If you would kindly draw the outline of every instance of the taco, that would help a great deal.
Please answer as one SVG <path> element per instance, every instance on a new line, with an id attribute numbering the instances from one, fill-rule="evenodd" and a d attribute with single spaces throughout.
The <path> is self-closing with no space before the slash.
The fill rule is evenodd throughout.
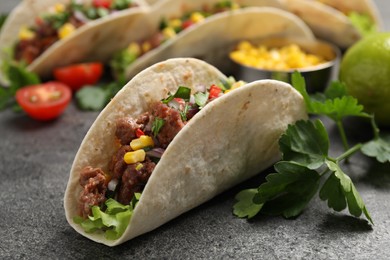
<path id="1" fill-rule="evenodd" d="M 200 60 L 191 58 L 177 58 L 158 63 L 146 69 L 134 77 L 112 100 L 96 119 L 83 140 L 74 160 L 64 198 L 64 204 L 67 221 L 77 232 L 94 241 L 110 246 L 114 246 L 152 230 L 208 200 L 225 190 L 257 174 L 279 159 L 278 139 L 290 123 L 307 117 L 302 96 L 289 84 L 272 80 L 257 81 L 247 84 L 236 82 L 232 88 L 229 79 L 214 67 Z"/>
<path id="2" fill-rule="evenodd" d="M 73 42 L 77 36 L 94 27 L 102 28 L 107 21 L 113 17 L 120 16 L 131 17 L 130 23 L 136 17 L 142 7 L 146 8 L 147 4 L 141 0 L 112 0 L 103 1 L 85 0 L 81 1 L 73 0 L 50 0 L 48 1 L 24 0 L 12 11 L 1 30 L 0 37 L 0 60 L 5 60 L 16 61 L 28 66 L 30 70 L 34 71 L 34 67 L 41 62 L 45 55 L 54 51 L 65 41 L 69 41 Z M 63 57 L 68 55 L 72 57 L 78 55 L 73 49 L 73 52 L 68 51 L 67 55 L 61 54 Z M 86 43 L 82 43 L 90 46 L 90 42 Z"/>
<path id="3" fill-rule="evenodd" d="M 110 62 L 113 72 L 116 77 L 123 74 L 127 80 L 146 67 L 154 63 L 168 58 L 184 56 L 201 57 L 196 55 L 205 56 L 206 53 L 212 53 L 215 61 L 219 61 L 221 56 L 227 56 L 228 51 L 215 55 L 214 49 L 223 51 L 226 46 L 246 38 L 252 39 L 281 34 L 313 39 L 312 32 L 301 20 L 294 15 L 275 7 L 281 7 L 279 1 L 245 1 L 228 2 L 224 1 L 206 1 L 207 5 L 201 1 L 194 2 L 181 0 L 176 0 L 174 5 L 164 1 L 157 4 L 151 9 L 149 14 L 141 18 L 145 21 L 140 24 L 145 31 L 144 35 L 136 35 L 128 47 L 117 53 Z M 208 62 L 218 66 L 209 59 Z"/>
<path id="4" fill-rule="evenodd" d="M 300 17 L 310 26 L 316 36 L 320 38 L 331 42 L 339 46 L 340 48 L 345 49 L 349 47 L 364 36 L 373 32 L 381 30 L 382 25 L 380 16 L 376 9 L 375 5 L 372 1 L 368 0 L 335 1 L 329 0 L 320 0 L 316 1 L 312 0 L 283 0 L 287 10 L 289 10 Z"/>

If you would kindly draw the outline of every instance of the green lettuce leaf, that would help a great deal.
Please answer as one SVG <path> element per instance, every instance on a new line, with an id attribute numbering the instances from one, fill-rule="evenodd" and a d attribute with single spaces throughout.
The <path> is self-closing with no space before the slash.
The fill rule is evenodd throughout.
<path id="1" fill-rule="evenodd" d="M 121 237 L 126 229 L 129 223 L 135 207 L 140 198 L 140 194 L 136 193 L 129 205 L 124 205 L 118 202 L 111 198 L 105 202 L 106 210 L 102 211 L 99 206 L 92 206 L 92 216 L 89 216 L 88 219 L 84 219 L 78 216 L 74 217 L 73 221 L 77 224 L 80 224 L 83 228 L 85 232 L 90 233 L 96 232 L 97 230 L 101 230 L 105 232 L 105 238 L 109 240 L 115 240 Z"/>
<path id="2" fill-rule="evenodd" d="M 371 18 L 371 17 L 365 14 L 360 14 L 356 12 L 350 12 L 347 16 L 351 22 L 363 36 L 366 36 L 372 33 L 374 33 L 378 31 L 375 23 Z"/>

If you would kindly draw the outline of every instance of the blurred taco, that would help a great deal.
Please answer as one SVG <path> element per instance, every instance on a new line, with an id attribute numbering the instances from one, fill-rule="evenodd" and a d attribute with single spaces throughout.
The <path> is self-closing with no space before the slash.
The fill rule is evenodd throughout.
<path id="1" fill-rule="evenodd" d="M 78 35 L 89 28 L 103 24 L 112 17 L 118 16 L 132 16 L 140 8 L 148 5 L 142 0 L 50 0 L 46 1 L 38 0 L 23 0 L 10 14 L 4 24 L 0 33 L 0 60 L 10 62 L 14 61 L 28 66 L 29 70 L 34 71 L 34 67 L 41 62 L 40 61 L 45 54 L 53 51 L 65 41 L 70 41 Z M 71 52 L 66 55 L 78 55 Z M 63 52 L 61 56 L 65 56 Z"/>
<path id="2" fill-rule="evenodd" d="M 214 67 L 200 60 L 189 58 L 178 58 L 157 63 L 138 74 L 118 93 L 101 113 L 93 124 L 83 140 L 73 163 L 64 199 L 64 206 L 68 222 L 77 232 L 90 239 L 109 246 L 114 246 L 152 230 L 208 200 L 225 190 L 257 174 L 279 159 L 278 139 L 290 123 L 307 117 L 302 96 L 287 83 L 271 80 L 256 81 L 248 84 L 237 82 L 230 84 L 231 80 Z"/>
<path id="3" fill-rule="evenodd" d="M 204 57 L 209 52 L 212 59 L 207 61 L 219 67 L 215 62 L 226 56 L 228 52 L 222 53 L 224 47 L 243 39 L 253 39 L 276 35 L 294 35 L 305 38 L 314 38 L 309 28 L 296 16 L 276 7 L 281 7 L 279 1 L 200 1 L 193 1 L 177 0 L 175 1 L 163 1 L 156 4 L 151 10 L 149 14 L 141 18 L 139 31 L 144 30 L 142 34 L 134 35 L 133 41 L 124 49 L 116 54 L 110 62 L 112 68 L 116 76 L 124 74 L 125 79 L 129 79 L 147 66 L 165 59 L 175 57 Z M 215 54 L 214 50 L 220 50 Z"/>
<path id="4" fill-rule="evenodd" d="M 373 1 L 367 0 L 352 0 L 348 1 L 330 0 L 320 0 L 316 1 L 312 0 L 283 0 L 286 8 L 300 17 L 310 26 L 316 36 L 320 38 L 331 42 L 344 49 L 349 47 L 365 35 L 381 30 L 382 25 L 380 16 Z"/>

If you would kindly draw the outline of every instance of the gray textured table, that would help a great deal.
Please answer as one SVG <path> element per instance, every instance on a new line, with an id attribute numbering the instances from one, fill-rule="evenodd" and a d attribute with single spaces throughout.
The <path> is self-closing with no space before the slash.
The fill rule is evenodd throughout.
<path id="1" fill-rule="evenodd" d="M 240 189 L 259 185 L 262 177 L 255 178 L 218 196 L 212 200 L 153 231 L 115 248 L 110 248 L 93 242 L 76 233 L 66 222 L 63 207 L 63 196 L 73 158 L 84 135 L 96 117 L 98 113 L 80 112 L 73 104 L 59 120 L 48 123 L 38 123 L 23 115 L 16 114 L 9 110 L 0 113 L 0 259 L 88 259 L 131 258 L 140 259 L 157 258 L 176 259 L 189 258 L 193 259 L 206 258 L 215 259 L 240 258 L 281 259 L 390 259 L 390 164 L 380 165 L 359 155 L 354 156 L 347 167 L 375 222 L 375 226 L 370 226 L 366 220 L 353 218 L 344 213 L 335 213 L 328 209 L 324 202 L 316 198 L 297 220 L 287 220 L 280 217 L 272 217 L 260 216 L 249 222 L 232 216 L 233 197 Z M 385 22 L 385 29 L 390 30 L 390 2 L 385 0 L 376 0 Z M 364 129 L 352 122 L 347 131 L 356 137 L 364 136 Z M 18 1 L 12 0 L 0 0 L 0 12 L 9 11 Z M 332 152 L 337 152 L 342 148 L 337 140 L 332 146 Z M 332 135 L 336 135 L 336 127 L 329 123 L 327 125 Z"/>

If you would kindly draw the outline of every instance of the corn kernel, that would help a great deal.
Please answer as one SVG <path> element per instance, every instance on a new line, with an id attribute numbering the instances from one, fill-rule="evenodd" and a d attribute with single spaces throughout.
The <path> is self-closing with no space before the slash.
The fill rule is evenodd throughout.
<path id="1" fill-rule="evenodd" d="M 135 139 L 133 139 L 130 143 L 130 145 L 133 150 L 137 150 L 142 149 L 146 147 L 153 147 L 154 145 L 153 139 L 149 136 L 145 135 L 141 135 L 139 138 Z"/>
<path id="2" fill-rule="evenodd" d="M 76 30 L 75 26 L 74 25 L 70 23 L 67 23 L 65 24 L 61 27 L 59 28 L 58 33 L 59 38 L 62 39 L 68 36 Z"/>
<path id="3" fill-rule="evenodd" d="M 137 164 L 137 166 L 135 168 L 135 170 L 139 171 L 140 170 L 143 168 L 143 164 L 141 163 Z"/>
<path id="4" fill-rule="evenodd" d="M 197 23 L 198 23 L 204 20 L 206 18 L 199 12 L 195 12 L 191 14 L 190 19 L 192 22 Z"/>
<path id="5" fill-rule="evenodd" d="M 166 39 L 170 39 L 176 36 L 176 34 L 175 30 L 171 27 L 168 27 L 164 28 L 162 32 L 164 36 Z"/>
<path id="6" fill-rule="evenodd" d="M 134 55 L 139 56 L 141 52 L 141 48 L 139 44 L 135 42 L 132 42 L 132 44 L 131 42 L 127 48 L 127 50 L 131 53 L 136 54 Z"/>
<path id="7" fill-rule="evenodd" d="M 141 48 L 144 53 L 149 51 L 149 49 L 150 51 L 152 47 L 150 42 L 143 42 Z"/>
<path id="8" fill-rule="evenodd" d="M 176 28 L 180 28 L 182 25 L 182 21 L 179 19 L 173 19 L 168 22 L 169 27 Z"/>
<path id="9" fill-rule="evenodd" d="M 230 57 L 237 62 L 247 66 L 250 66 L 263 69 L 280 70 L 286 70 L 317 65 L 326 61 L 326 60 L 321 57 L 314 55 L 305 53 L 298 45 L 292 44 L 279 48 L 274 48 L 270 49 L 263 45 L 255 46 L 246 41 L 242 41 L 237 45 L 237 49 L 230 53 Z"/>
<path id="10" fill-rule="evenodd" d="M 133 164 L 135 163 L 144 161 L 146 156 L 146 152 L 145 151 L 141 149 L 136 151 L 128 152 L 124 155 L 124 160 L 126 164 Z"/>
<path id="11" fill-rule="evenodd" d="M 63 4 L 58 3 L 54 5 L 54 11 L 57 13 L 63 13 L 66 9 L 65 5 Z"/>
<path id="12" fill-rule="evenodd" d="M 18 36 L 20 40 L 28 40 L 32 39 L 36 36 L 35 32 L 31 30 L 27 27 L 23 26 L 23 28 L 22 26 L 19 32 L 19 35 Z"/>

